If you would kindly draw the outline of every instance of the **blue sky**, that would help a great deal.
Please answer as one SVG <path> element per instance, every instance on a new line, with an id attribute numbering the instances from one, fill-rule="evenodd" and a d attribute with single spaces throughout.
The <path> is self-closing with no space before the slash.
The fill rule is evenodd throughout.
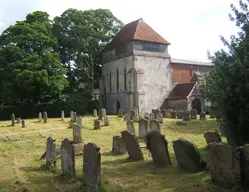
<path id="1" fill-rule="evenodd" d="M 141 18 L 163 37 L 171 43 L 169 50 L 171 57 L 180 59 L 207 60 L 207 50 L 213 52 L 223 47 L 223 46 L 220 40 L 220 34 L 227 38 L 231 35 L 236 33 L 237 30 L 234 24 L 229 20 L 228 15 L 230 12 L 230 4 L 238 2 L 235 0 L 166 0 L 155 0 L 151 1 L 137 0 L 115 1 L 116 0 L 93 0 L 89 1 L 77 0 L 21 0 L 0 0 L 0 32 L 1 32 L 10 25 L 14 24 L 18 20 L 24 20 L 27 14 L 37 10 L 46 11 L 52 18 L 59 15 L 68 8 L 75 8 L 81 10 L 103 8 L 110 9 L 114 15 L 125 23 Z"/>

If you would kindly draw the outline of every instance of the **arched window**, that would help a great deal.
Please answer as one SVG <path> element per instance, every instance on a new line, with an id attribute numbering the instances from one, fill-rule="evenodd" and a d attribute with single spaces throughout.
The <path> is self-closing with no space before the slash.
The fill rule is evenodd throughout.
<path id="1" fill-rule="evenodd" d="M 111 75 L 111 71 L 110 71 L 109 84 L 110 88 L 110 92 L 112 92 L 112 86 L 111 79 L 112 81 Z"/>
<path id="2" fill-rule="evenodd" d="M 117 76 L 116 77 L 117 91 L 118 93 L 119 91 L 119 70 L 117 68 L 116 74 Z"/>
<path id="3" fill-rule="evenodd" d="M 126 76 L 126 67 L 124 70 L 124 90 L 127 90 L 127 85 L 126 87 L 127 82 L 125 81 L 127 81 Z"/>

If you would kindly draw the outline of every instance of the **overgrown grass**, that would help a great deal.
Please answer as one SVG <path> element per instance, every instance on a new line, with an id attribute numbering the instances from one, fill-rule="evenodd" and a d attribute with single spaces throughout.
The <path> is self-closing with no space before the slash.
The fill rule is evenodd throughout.
<path id="1" fill-rule="evenodd" d="M 112 136 L 119 135 L 121 131 L 126 129 L 126 122 L 116 116 L 109 116 L 110 126 L 104 126 L 103 122 L 100 130 L 93 130 L 94 117 L 83 117 L 84 128 L 82 131 L 84 143 L 94 142 L 101 148 L 102 158 L 102 165 L 101 179 L 102 183 L 101 190 L 109 192 L 115 191 L 122 192 L 134 191 L 139 192 L 146 192 L 157 191 L 164 192 L 175 191 L 184 192 L 193 191 L 197 192 L 214 191 L 220 191 L 210 181 L 210 174 L 206 171 L 193 174 L 188 174 L 178 170 L 172 147 L 172 141 L 179 138 L 184 138 L 197 145 L 204 157 L 208 154 L 205 141 L 203 134 L 206 131 L 217 129 L 217 123 L 213 118 L 206 121 L 192 120 L 185 126 L 175 125 L 177 120 L 169 119 L 164 119 L 164 123 L 161 127 L 162 134 L 164 134 L 169 143 L 169 147 L 170 155 L 173 165 L 166 168 L 159 168 L 154 165 L 148 150 L 142 149 L 145 159 L 144 161 L 136 162 L 130 162 L 127 160 L 128 154 L 115 156 L 110 153 L 112 146 Z M 57 167 L 51 171 L 44 169 L 40 166 L 46 162 L 38 159 L 45 152 L 46 137 L 53 136 L 56 140 L 58 146 L 64 138 L 72 139 L 72 129 L 68 129 L 69 123 L 69 117 L 64 122 L 59 119 L 49 119 L 47 124 L 39 123 L 37 119 L 32 119 L 26 120 L 26 128 L 21 128 L 21 124 L 16 124 L 15 128 L 10 126 L 11 122 L 7 121 L 0 122 L 0 136 L 16 138 L 21 140 L 7 142 L 0 140 L 0 192 L 18 191 L 22 191 L 26 189 L 30 191 L 48 192 L 61 191 L 79 191 L 81 188 L 83 159 L 81 155 L 76 157 L 76 177 L 68 181 L 64 181 L 60 180 L 60 160 L 57 161 Z M 145 145 L 144 140 L 139 140 L 140 145 Z M 137 133 L 138 135 L 138 124 L 135 124 Z"/>

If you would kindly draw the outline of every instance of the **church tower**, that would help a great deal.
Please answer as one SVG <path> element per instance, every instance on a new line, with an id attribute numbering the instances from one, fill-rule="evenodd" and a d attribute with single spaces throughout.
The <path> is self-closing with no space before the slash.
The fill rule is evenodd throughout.
<path id="1" fill-rule="evenodd" d="M 103 57 L 102 74 L 100 82 L 100 95 L 99 99 L 101 107 L 105 107 L 109 114 L 117 113 L 118 109 L 122 108 L 125 113 L 137 107 L 140 113 L 148 112 L 152 110 L 160 107 L 169 94 L 172 88 L 172 83 L 170 61 L 170 56 L 168 53 L 168 48 L 169 42 L 163 38 L 141 19 L 139 19 L 124 26 L 113 40 L 107 45 L 103 51 Z"/>

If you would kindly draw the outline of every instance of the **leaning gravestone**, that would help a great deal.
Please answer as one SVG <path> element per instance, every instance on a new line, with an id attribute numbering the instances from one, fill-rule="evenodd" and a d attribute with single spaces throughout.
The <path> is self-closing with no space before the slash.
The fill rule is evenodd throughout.
<path id="1" fill-rule="evenodd" d="M 182 113 L 183 121 L 189 121 L 190 119 L 190 112 L 189 111 L 185 111 Z"/>
<path id="2" fill-rule="evenodd" d="M 175 119 L 177 115 L 176 111 L 171 111 L 171 118 Z"/>
<path id="3" fill-rule="evenodd" d="M 176 113 L 177 119 L 182 119 L 182 113 L 184 112 L 180 111 L 177 111 Z"/>
<path id="4" fill-rule="evenodd" d="M 158 122 L 162 124 L 163 122 L 163 116 L 161 112 L 160 112 L 156 114 L 156 120 L 160 121 Z"/>
<path id="5" fill-rule="evenodd" d="M 93 111 L 93 116 L 96 117 L 98 116 L 97 111 L 95 108 Z"/>
<path id="6" fill-rule="evenodd" d="M 179 168 L 187 172 L 191 172 L 193 173 L 202 171 L 205 167 L 205 163 L 201 157 L 201 156 L 196 146 L 190 142 L 184 139 L 179 139 L 172 142 L 175 155 L 177 161 L 178 167 Z"/>
<path id="7" fill-rule="evenodd" d="M 129 131 L 129 133 L 135 135 L 135 133 L 134 122 L 132 121 L 127 121 L 126 126 L 127 124 L 127 131 Z"/>
<path id="8" fill-rule="evenodd" d="M 160 134 L 158 131 L 150 131 L 146 137 L 146 145 L 152 155 L 153 161 L 156 165 L 161 166 L 167 166 L 171 164 L 168 148 L 168 143 L 166 139 L 165 141 L 165 136 Z"/>
<path id="9" fill-rule="evenodd" d="M 71 121 L 74 121 L 74 112 L 72 111 L 71 110 L 70 115 Z"/>
<path id="10" fill-rule="evenodd" d="M 75 161 L 74 148 L 71 143 L 66 137 L 62 142 L 61 147 L 61 165 L 62 175 L 66 177 L 67 178 L 72 178 L 75 173 Z"/>
<path id="11" fill-rule="evenodd" d="M 193 109 L 190 111 L 191 119 L 197 119 L 197 110 L 196 109 Z"/>
<path id="12" fill-rule="evenodd" d="M 89 143 L 86 145 L 84 145 L 83 160 L 83 184 L 85 188 L 86 189 L 82 191 L 91 192 L 99 192 L 100 181 L 101 165 L 101 159 L 100 148 L 94 143 Z"/>
<path id="13" fill-rule="evenodd" d="M 82 127 L 82 117 L 80 116 L 78 116 L 76 120 L 76 124 L 77 124 Z"/>
<path id="14" fill-rule="evenodd" d="M 82 129 L 80 125 L 77 124 L 73 126 L 73 143 L 82 143 L 82 132 L 81 131 Z"/>
<path id="15" fill-rule="evenodd" d="M 107 116 L 105 116 L 104 119 L 104 124 L 105 126 L 109 126 L 110 124 L 109 120 Z"/>
<path id="16" fill-rule="evenodd" d="M 61 119 L 63 122 L 65 118 L 65 114 L 63 110 L 61 113 Z"/>
<path id="17" fill-rule="evenodd" d="M 102 116 L 105 117 L 106 115 L 106 109 L 104 108 L 102 108 Z"/>
<path id="18" fill-rule="evenodd" d="M 94 129 L 100 129 L 100 121 L 99 120 L 95 120 L 94 123 Z"/>
<path id="19" fill-rule="evenodd" d="M 155 119 L 154 113 L 149 113 L 149 119 L 150 121 Z"/>
<path id="20" fill-rule="evenodd" d="M 50 167 L 50 166 L 55 164 L 56 160 L 56 146 L 55 139 L 54 139 L 50 137 L 47 138 L 46 151 L 46 157 L 45 155 L 46 161 L 46 166 Z"/>
<path id="21" fill-rule="evenodd" d="M 47 120 L 48 116 L 46 110 L 43 114 L 44 123 L 47 123 Z"/>
<path id="22" fill-rule="evenodd" d="M 209 145 L 209 144 L 214 142 L 221 143 L 222 141 L 220 135 L 219 136 L 218 132 L 205 132 L 204 137 L 206 141 L 207 144 Z"/>
<path id="23" fill-rule="evenodd" d="M 10 125 L 15 126 L 15 116 L 12 112 L 11 118 L 12 124 Z"/>
<path id="24" fill-rule="evenodd" d="M 156 131 L 160 132 L 160 125 L 159 121 L 155 120 L 151 120 L 153 121 L 150 121 L 150 131 Z"/>
<path id="25" fill-rule="evenodd" d="M 206 120 L 206 116 L 205 112 L 200 112 L 200 120 Z"/>
<path id="26" fill-rule="evenodd" d="M 112 149 L 112 153 L 117 154 L 125 154 L 126 152 L 126 148 L 124 143 L 122 137 L 118 136 L 113 136 L 113 142 Z"/>
<path id="27" fill-rule="evenodd" d="M 17 118 L 16 123 L 19 123 L 17 124 L 21 123 L 21 118 Z"/>
<path id="28" fill-rule="evenodd" d="M 129 121 L 130 119 L 130 115 L 127 113 L 125 113 L 124 116 L 124 121 Z"/>
<path id="29" fill-rule="evenodd" d="M 233 148 L 231 145 L 220 143 L 212 143 L 208 146 L 210 146 L 211 166 L 210 165 L 211 176 L 214 183 L 220 185 L 224 187 L 232 188 L 240 185 L 241 181 L 240 159 L 239 153 L 237 149 Z"/>
<path id="30" fill-rule="evenodd" d="M 101 108 L 99 111 L 98 120 L 102 120 L 103 116 L 102 112 L 103 113 L 102 109 Z"/>
<path id="31" fill-rule="evenodd" d="M 140 119 L 139 122 L 139 138 L 145 138 L 148 132 L 148 121 L 144 119 Z"/>
<path id="32" fill-rule="evenodd" d="M 144 158 L 140 147 L 138 141 L 135 136 L 136 135 L 131 134 L 127 131 L 123 131 L 122 133 L 121 131 L 122 138 L 125 144 L 129 157 L 130 160 L 136 161 L 140 160 L 144 160 Z"/>
<path id="33" fill-rule="evenodd" d="M 40 111 L 38 117 L 39 115 L 39 122 L 42 122 L 42 113 Z"/>
<path id="34" fill-rule="evenodd" d="M 120 109 L 118 111 L 118 115 L 121 119 L 123 116 L 123 111 L 124 110 Z"/>
<path id="35" fill-rule="evenodd" d="M 73 121 L 76 122 L 77 120 L 77 112 L 74 112 L 73 117 Z"/>
<path id="36" fill-rule="evenodd" d="M 21 120 L 22 124 L 22 128 L 25 128 L 26 127 L 25 120 L 23 119 Z"/>

